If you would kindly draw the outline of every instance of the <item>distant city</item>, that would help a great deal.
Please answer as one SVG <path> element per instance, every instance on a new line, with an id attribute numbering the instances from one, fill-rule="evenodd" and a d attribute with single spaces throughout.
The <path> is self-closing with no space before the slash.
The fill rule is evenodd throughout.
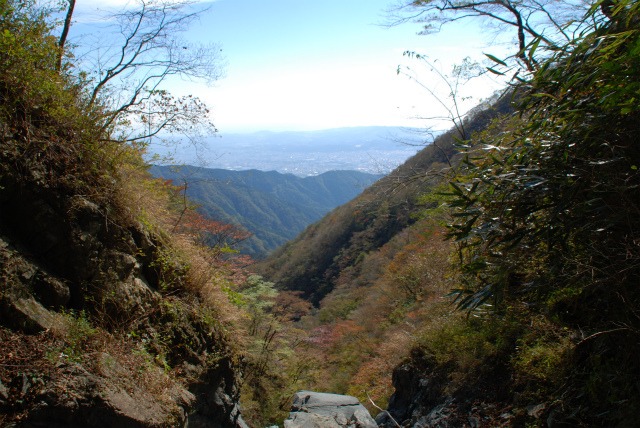
<path id="1" fill-rule="evenodd" d="M 265 171 L 275 171 L 303 176 L 317 175 L 328 171 L 339 170 L 352 170 L 376 174 L 387 174 L 405 161 L 432 140 L 414 131 L 403 128 L 387 127 L 355 127 L 319 131 L 297 132 L 261 132 L 250 134 L 229 134 L 211 138 L 198 145 L 186 144 L 176 149 L 171 149 L 161 146 L 152 146 L 150 151 L 165 158 L 152 162 L 157 163 L 172 164 L 179 163 L 205 167 L 233 170 L 242 170 L 255 169 Z"/>

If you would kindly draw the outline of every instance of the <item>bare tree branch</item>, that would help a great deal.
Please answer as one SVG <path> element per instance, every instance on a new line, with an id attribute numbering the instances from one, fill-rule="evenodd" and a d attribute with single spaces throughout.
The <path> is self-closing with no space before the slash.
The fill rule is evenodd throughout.
<path id="1" fill-rule="evenodd" d="M 222 77 L 221 49 L 217 44 L 202 45 L 189 43 L 181 39 L 181 35 L 203 10 L 192 0 L 171 1 L 167 0 L 136 0 L 138 7 L 125 9 L 104 19 L 114 23 L 105 31 L 117 39 L 108 46 L 104 45 L 104 35 L 96 43 L 96 48 L 85 50 L 83 59 L 89 69 L 93 70 L 87 97 L 87 107 L 95 110 L 103 130 L 108 134 L 123 126 L 137 128 L 138 134 L 126 137 L 126 141 L 138 141 L 150 138 L 166 131 L 178 131 L 183 132 L 197 129 L 215 132 L 215 128 L 206 115 L 208 111 L 202 102 L 192 97 L 188 109 L 184 103 L 187 98 L 174 98 L 159 89 L 171 78 L 203 81 L 209 83 Z M 159 110 L 152 106 L 162 100 L 164 110 Z M 180 114 L 171 114 L 178 105 L 184 109 Z M 199 120 L 202 126 L 198 127 L 195 119 Z M 189 118 L 188 114 L 201 116 Z M 156 118 L 150 118 L 152 111 Z"/>
<path id="2" fill-rule="evenodd" d="M 529 72 L 536 70 L 538 61 L 533 53 L 532 46 L 540 46 L 550 49 L 556 50 L 570 39 L 567 32 L 569 28 L 581 26 L 581 21 L 575 19 L 584 15 L 588 8 L 584 0 L 420 0 L 408 1 L 404 0 L 395 8 L 389 11 L 391 18 L 389 25 L 395 25 L 408 22 L 416 22 L 424 25 L 420 34 L 429 34 L 440 31 L 443 26 L 462 20 L 473 18 L 483 20 L 484 24 L 494 23 L 503 29 L 513 28 L 518 50 L 510 56 Z M 536 52 L 538 56 L 543 54 L 541 49 Z"/>
<path id="3" fill-rule="evenodd" d="M 386 414 L 394 424 L 396 427 L 401 428 L 401 426 L 393 417 L 387 410 L 383 409 L 376 404 L 370 396 L 368 392 L 365 391 L 367 398 L 371 404 L 373 406 L 378 410 L 382 412 L 387 413 Z"/>

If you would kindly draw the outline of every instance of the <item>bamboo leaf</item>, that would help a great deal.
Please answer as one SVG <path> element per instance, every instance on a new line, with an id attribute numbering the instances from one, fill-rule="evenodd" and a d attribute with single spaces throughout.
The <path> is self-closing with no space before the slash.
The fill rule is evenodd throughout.
<path id="1" fill-rule="evenodd" d="M 483 54 L 496 63 L 501 65 L 503 66 L 507 66 L 506 62 L 505 62 L 502 60 L 491 54 L 485 53 Z"/>
<path id="2" fill-rule="evenodd" d="M 492 73 L 503 77 L 504 73 L 496 70 L 490 67 L 487 67 L 487 70 Z"/>

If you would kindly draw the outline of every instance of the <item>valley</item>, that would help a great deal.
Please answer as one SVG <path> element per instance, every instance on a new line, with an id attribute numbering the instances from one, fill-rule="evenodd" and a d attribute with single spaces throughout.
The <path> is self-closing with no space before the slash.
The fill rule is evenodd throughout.
<path id="1" fill-rule="evenodd" d="M 232 224 L 244 229 L 253 235 L 237 244 L 237 248 L 243 253 L 259 259 L 296 236 L 311 224 L 319 220 L 326 214 L 335 208 L 353 199 L 382 176 L 356 171 L 330 171 L 314 176 L 300 177 L 290 174 L 284 174 L 274 171 L 267 172 L 255 170 L 235 171 L 185 166 L 151 166 L 150 171 L 153 176 L 171 180 L 178 186 L 184 186 L 184 192 L 189 199 L 198 206 L 198 210 L 209 219 Z"/>
<path id="2" fill-rule="evenodd" d="M 506 79 L 505 88 L 467 112 L 458 109 L 458 83 L 479 69 L 465 59 L 452 76 L 440 74 L 449 95 L 439 100 L 452 127 L 431 137 L 396 127 L 357 127 L 308 132 L 262 133 L 221 137 L 233 143 L 208 154 L 201 151 L 216 132 L 207 105 L 194 95 L 173 94 L 161 84 L 168 75 L 188 79 L 220 80 L 220 49 L 173 38 L 199 17 L 200 2 L 133 2 L 98 29 L 105 34 L 110 27 L 125 39 L 100 39 L 94 47 L 66 39 L 69 28 L 84 23 L 74 17 L 75 1 L 61 2 L 58 9 L 33 1 L 0 1 L 0 427 L 284 428 L 634 427 L 640 413 L 640 215 L 640 1 L 594 2 L 403 2 L 425 31 L 478 17 L 516 40 L 509 55 L 486 54 L 482 73 Z M 421 63 L 429 58 L 407 50 L 404 56 Z M 434 80 L 417 84 L 434 96 Z M 234 2 L 212 2 L 213 6 L 232 7 Z M 303 6 L 323 8 L 325 1 Z M 153 145 L 163 140 L 165 152 Z"/>

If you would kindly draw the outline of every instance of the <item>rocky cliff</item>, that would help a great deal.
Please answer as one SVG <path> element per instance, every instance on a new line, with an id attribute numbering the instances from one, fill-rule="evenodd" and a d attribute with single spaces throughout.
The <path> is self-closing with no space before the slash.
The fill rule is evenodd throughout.
<path id="1" fill-rule="evenodd" d="M 223 329 L 212 320 L 207 320 L 196 295 L 175 296 L 184 285 L 175 280 L 173 296 L 162 291 L 169 271 L 176 275 L 187 266 L 161 266 L 158 259 L 169 250 L 163 238 L 123 213 L 125 207 L 83 194 L 70 186 L 53 185 L 51 181 L 37 179 L 37 171 L 25 174 L 13 166 L 6 155 L 2 159 L 0 182 L 0 324 L 0 402 L 3 424 L 18 426 L 124 426 L 157 427 L 162 426 L 243 427 L 236 403 L 238 394 L 236 363 Z"/>
<path id="2" fill-rule="evenodd" d="M 95 427 L 159 427 L 164 426 L 243 427 L 237 406 L 240 359 L 231 345 L 224 318 L 216 303 L 224 298 L 204 266 L 197 277 L 196 259 L 188 256 L 188 248 L 166 226 L 166 199 L 145 173 L 140 151 L 134 146 L 111 138 L 112 129 L 100 122 L 104 111 L 85 100 L 80 84 L 54 67 L 56 55 L 46 24 L 20 12 L 19 4 L 2 3 L 2 37 L 0 73 L 0 426 Z"/>

